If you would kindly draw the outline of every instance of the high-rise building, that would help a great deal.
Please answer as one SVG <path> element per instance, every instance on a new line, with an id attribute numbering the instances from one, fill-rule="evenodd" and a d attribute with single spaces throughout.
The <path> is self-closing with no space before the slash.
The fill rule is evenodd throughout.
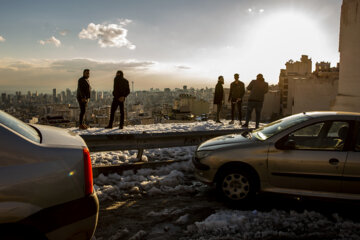
<path id="1" fill-rule="evenodd" d="M 71 101 L 71 94 L 72 96 L 71 91 L 68 87 L 66 90 L 66 101 L 69 102 Z"/>
<path id="2" fill-rule="evenodd" d="M 53 103 L 56 103 L 57 101 L 56 88 L 54 88 L 53 91 Z"/>
<path id="3" fill-rule="evenodd" d="M 92 90 L 91 93 L 90 97 L 91 95 L 91 101 L 97 101 L 97 95 L 96 90 Z"/>
<path id="4" fill-rule="evenodd" d="M 6 103 L 7 101 L 7 97 L 6 93 L 2 93 L 1 96 L 2 103 Z"/>

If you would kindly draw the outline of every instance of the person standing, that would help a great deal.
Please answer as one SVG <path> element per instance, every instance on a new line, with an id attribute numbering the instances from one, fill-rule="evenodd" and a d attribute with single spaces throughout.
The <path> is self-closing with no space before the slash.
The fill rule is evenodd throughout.
<path id="1" fill-rule="evenodd" d="M 120 124 L 119 129 L 123 129 L 124 121 L 124 104 L 125 98 L 129 95 L 130 91 L 129 84 L 128 80 L 123 77 L 123 72 L 119 70 L 118 72 L 117 70 L 116 76 L 114 79 L 113 97 L 113 101 L 111 107 L 111 111 L 109 123 L 105 128 L 112 128 L 115 113 L 118 107 L 119 105 L 120 107 Z"/>
<path id="2" fill-rule="evenodd" d="M 217 105 L 216 121 L 217 123 L 221 123 L 220 118 L 220 114 L 224 100 L 224 92 L 223 88 L 224 80 L 223 76 L 219 76 L 218 79 L 218 83 L 216 84 L 214 97 L 214 101 L 213 103 Z"/>
<path id="3" fill-rule="evenodd" d="M 238 118 L 241 126 L 242 122 L 242 110 L 241 112 L 242 99 L 244 95 L 245 91 L 245 87 L 244 83 L 239 80 L 239 74 L 237 73 L 233 75 L 235 80 L 231 83 L 230 87 L 230 91 L 228 101 L 231 102 L 231 122 L 228 123 L 231 124 L 235 123 L 234 122 L 235 108 L 236 106 L 238 110 Z"/>
<path id="4" fill-rule="evenodd" d="M 268 92 L 268 84 L 264 79 L 262 74 L 258 74 L 256 80 L 252 80 L 249 85 L 248 84 L 247 90 L 251 91 L 249 96 L 247 109 L 246 120 L 245 124 L 242 126 L 247 128 L 250 120 L 253 109 L 255 109 L 256 117 L 256 128 L 259 128 L 260 117 L 264 99 L 264 95 Z"/>
<path id="5" fill-rule="evenodd" d="M 78 80 L 77 95 L 77 100 L 79 104 L 80 108 L 79 123 L 79 129 L 84 130 L 82 129 L 87 129 L 88 127 L 84 122 L 84 117 L 86 110 L 87 104 L 89 101 L 91 88 L 89 82 L 90 70 L 88 69 L 84 69 L 83 72 L 83 77 L 82 77 Z"/>

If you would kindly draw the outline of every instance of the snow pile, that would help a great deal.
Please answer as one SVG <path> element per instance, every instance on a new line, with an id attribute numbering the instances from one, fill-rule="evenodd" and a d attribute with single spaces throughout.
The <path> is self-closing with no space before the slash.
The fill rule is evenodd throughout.
<path id="1" fill-rule="evenodd" d="M 182 213 L 185 209 L 171 208 L 165 208 L 165 209 L 159 212 L 156 212 L 152 211 L 147 214 L 148 217 L 154 217 L 169 216 L 178 215 Z"/>
<path id="2" fill-rule="evenodd" d="M 192 237 L 186 239 L 206 239 L 210 240 L 231 239 L 360 239 L 360 223 L 356 223 L 349 221 L 345 221 L 336 214 L 333 214 L 332 219 L 329 219 L 319 213 L 304 211 L 302 214 L 294 211 L 287 212 L 282 210 L 273 210 L 269 212 L 247 211 L 225 210 L 221 210 L 211 215 L 201 222 L 195 222 L 195 224 L 188 226 L 188 232 Z"/>
<path id="3" fill-rule="evenodd" d="M 92 153 L 90 154 L 93 166 L 94 165 L 102 165 L 123 164 L 127 164 L 136 162 L 140 161 L 137 158 L 137 151 L 133 150 L 134 151 L 123 151 L 103 152 L 98 152 Z M 148 158 L 144 154 L 141 161 L 146 162 L 148 161 Z"/>
<path id="4" fill-rule="evenodd" d="M 241 129 L 241 124 L 240 126 L 239 121 L 235 121 L 235 124 L 229 124 L 229 120 L 223 120 L 222 119 L 223 123 L 217 123 L 212 120 L 207 121 L 198 122 L 182 123 L 163 123 L 144 125 L 129 125 L 124 127 L 124 129 L 115 128 L 111 129 L 107 129 L 95 127 L 84 130 L 80 130 L 77 128 L 70 128 L 69 130 L 82 135 L 87 135 L 110 134 L 131 134 L 152 133 L 157 133 L 180 132 L 189 132 L 219 130 L 226 130 Z M 249 128 L 255 127 L 255 123 L 250 121 Z M 260 124 L 261 127 L 264 124 Z"/>
<path id="5" fill-rule="evenodd" d="M 188 147 L 161 148 L 144 150 L 141 162 L 148 162 L 149 160 L 153 161 L 170 160 L 189 160 L 193 157 L 196 147 L 192 146 Z M 99 152 L 91 153 L 92 165 L 102 165 L 123 164 L 127 164 L 131 163 L 138 162 L 137 155 L 137 150 L 132 150 L 128 151 L 123 151 L 103 152 Z"/>
<path id="6" fill-rule="evenodd" d="M 174 163 L 157 169 L 140 169 L 135 174 L 132 170 L 126 171 L 121 175 L 116 173 L 107 175 L 100 174 L 97 178 L 94 179 L 94 188 L 100 200 L 105 200 L 136 198 L 140 198 L 145 195 L 160 195 L 173 194 L 190 193 L 198 191 L 204 185 L 199 182 L 185 181 L 186 175 L 191 175 L 194 168 L 190 160 L 185 162 Z"/>

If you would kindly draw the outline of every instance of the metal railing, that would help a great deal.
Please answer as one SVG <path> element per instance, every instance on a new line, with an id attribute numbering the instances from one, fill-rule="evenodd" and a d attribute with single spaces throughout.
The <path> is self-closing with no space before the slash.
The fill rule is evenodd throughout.
<path id="1" fill-rule="evenodd" d="M 244 129 L 234 129 L 230 130 L 217 130 L 207 131 L 185 132 L 163 133 L 152 133 L 130 134 L 117 134 L 85 135 L 81 135 L 91 152 L 109 151 L 126 150 L 138 150 L 138 158 L 141 158 L 144 149 L 176 147 L 185 146 L 195 146 L 207 140 L 218 136 L 236 133 L 241 133 L 245 131 Z"/>
<path id="2" fill-rule="evenodd" d="M 161 133 L 146 133 L 146 132 L 139 134 L 111 134 L 89 135 L 81 135 L 91 152 L 109 151 L 130 150 L 138 150 L 137 159 L 141 160 L 144 149 L 146 149 L 176 147 L 187 146 L 195 146 L 207 140 L 215 137 L 229 134 L 240 133 L 247 131 L 244 129 L 233 129 L 229 130 L 213 130 L 207 131 L 185 132 Z M 95 177 L 101 173 L 107 174 L 113 172 L 119 172 L 130 169 L 135 170 L 142 167 L 144 163 L 140 163 L 136 164 L 125 164 L 105 166 L 96 166 L 93 169 Z M 162 164 L 167 164 L 175 161 L 163 161 L 154 163 L 154 165 L 158 166 Z"/>

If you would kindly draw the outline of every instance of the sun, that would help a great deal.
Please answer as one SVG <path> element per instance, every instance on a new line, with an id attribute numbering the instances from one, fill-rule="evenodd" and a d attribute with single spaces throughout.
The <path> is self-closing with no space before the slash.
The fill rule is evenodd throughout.
<path id="1" fill-rule="evenodd" d="M 289 52 L 308 51 L 314 50 L 322 46 L 323 35 L 321 29 L 315 21 L 305 14 L 293 12 L 282 12 L 266 16 L 255 25 L 252 34 L 255 41 L 259 43 L 260 47 L 264 50 L 270 51 L 274 53 L 279 54 L 285 50 Z"/>
<path id="2" fill-rule="evenodd" d="M 243 37 L 244 40 L 241 44 L 242 49 L 239 55 L 243 58 L 246 65 L 246 71 L 255 76 L 258 73 L 263 73 L 269 77 L 272 82 L 277 82 L 278 75 L 281 69 L 288 60 L 293 59 L 299 59 L 303 54 L 318 60 L 324 60 L 324 53 L 329 52 L 329 45 L 324 32 L 319 23 L 316 19 L 305 13 L 294 10 L 284 10 L 276 12 L 263 14 L 257 16 L 258 19 L 254 22 Z"/>

